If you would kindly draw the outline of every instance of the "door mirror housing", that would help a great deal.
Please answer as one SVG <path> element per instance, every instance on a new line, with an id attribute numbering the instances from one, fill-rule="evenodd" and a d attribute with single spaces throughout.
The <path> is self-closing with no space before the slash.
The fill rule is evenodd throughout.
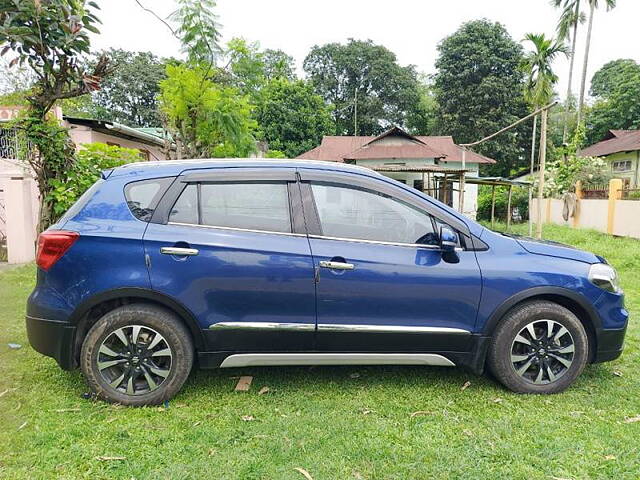
<path id="1" fill-rule="evenodd" d="M 457 234 L 448 227 L 442 226 L 440 229 L 440 233 L 439 237 L 441 250 L 444 252 L 454 252 L 458 244 L 458 238 Z"/>

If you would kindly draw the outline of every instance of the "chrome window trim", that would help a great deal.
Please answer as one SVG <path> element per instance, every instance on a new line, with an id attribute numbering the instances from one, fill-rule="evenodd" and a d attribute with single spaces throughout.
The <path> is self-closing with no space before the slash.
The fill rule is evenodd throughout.
<path id="1" fill-rule="evenodd" d="M 225 358 L 219 368 L 258 366 L 289 366 L 312 365 L 414 365 L 437 366 L 456 366 L 453 362 L 442 355 L 430 353 L 247 353 L 243 354 L 232 354 Z"/>
<path id="2" fill-rule="evenodd" d="M 446 327 L 415 326 L 379 325 L 359 324 L 318 324 L 317 327 L 318 332 L 342 332 L 347 333 L 351 332 L 364 333 L 410 333 L 470 335 L 471 331 L 463 329 Z M 289 331 L 316 331 L 316 324 L 302 323 L 249 322 L 219 322 L 209 326 L 209 330 L 266 330 Z"/>
<path id="3" fill-rule="evenodd" d="M 309 239 L 321 239 L 339 241 L 343 241 L 360 243 L 375 244 L 393 246 L 397 246 L 419 248 L 424 248 L 432 250 L 442 250 L 439 246 L 434 245 L 420 244 L 415 244 L 395 242 L 375 241 L 376 240 L 357 239 L 349 238 L 335 237 L 320 235 L 309 235 Z"/>
<path id="4" fill-rule="evenodd" d="M 289 236 L 300 237 L 306 237 L 306 234 L 295 233 L 291 232 L 285 232 L 269 231 L 254 229 L 247 229 L 236 227 L 229 227 L 197 224 L 177 222 L 167 222 L 167 225 L 183 226 L 190 227 L 198 227 L 202 228 L 222 230 L 255 233 L 268 234 Z"/>

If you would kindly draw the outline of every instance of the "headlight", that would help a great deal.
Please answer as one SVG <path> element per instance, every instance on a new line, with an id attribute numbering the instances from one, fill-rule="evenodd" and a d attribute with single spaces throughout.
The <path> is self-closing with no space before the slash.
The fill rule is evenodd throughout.
<path id="1" fill-rule="evenodd" d="M 617 293 L 621 292 L 621 289 L 619 285 L 619 280 L 616 272 L 614 268 L 607 264 L 600 263 L 591 265 L 588 277 L 591 282 L 598 287 L 610 292 Z"/>

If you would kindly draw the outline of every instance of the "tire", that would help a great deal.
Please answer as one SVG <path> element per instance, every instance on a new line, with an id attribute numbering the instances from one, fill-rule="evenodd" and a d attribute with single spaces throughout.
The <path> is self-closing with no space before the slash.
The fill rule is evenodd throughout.
<path id="1" fill-rule="evenodd" d="M 582 372 L 589 358 L 589 341 L 584 327 L 578 318 L 570 311 L 561 305 L 548 301 L 533 301 L 517 306 L 505 316 L 494 332 L 488 352 L 488 365 L 491 372 L 504 386 L 516 393 L 552 394 L 561 392 L 568 388 Z"/>
<path id="2" fill-rule="evenodd" d="M 119 307 L 107 313 L 94 324 L 83 341 L 80 359 L 81 369 L 91 390 L 100 398 L 109 402 L 132 406 L 154 405 L 161 404 L 170 399 L 179 391 L 189 375 L 193 364 L 194 348 L 190 333 L 178 317 L 166 309 L 153 305 L 138 303 Z M 138 340 L 132 349 L 134 337 Z"/>

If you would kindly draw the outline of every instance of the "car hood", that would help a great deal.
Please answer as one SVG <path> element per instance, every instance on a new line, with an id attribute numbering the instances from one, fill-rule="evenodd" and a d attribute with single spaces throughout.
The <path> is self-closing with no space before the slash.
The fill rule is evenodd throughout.
<path id="1" fill-rule="evenodd" d="M 577 249 L 571 246 L 556 242 L 545 240 L 538 240 L 533 238 L 513 235 L 508 235 L 524 248 L 528 253 L 569 259 L 584 262 L 590 264 L 604 262 L 604 259 L 590 252 Z"/>

